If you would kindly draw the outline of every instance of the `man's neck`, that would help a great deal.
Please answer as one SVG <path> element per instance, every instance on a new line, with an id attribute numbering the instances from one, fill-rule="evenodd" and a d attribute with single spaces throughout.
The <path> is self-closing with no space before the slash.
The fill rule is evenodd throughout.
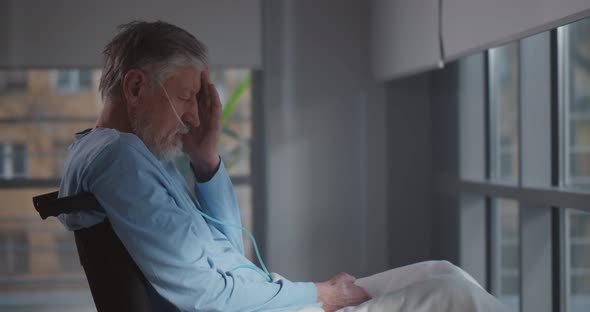
<path id="1" fill-rule="evenodd" d="M 98 119 L 95 128 L 110 128 L 115 129 L 121 132 L 125 132 L 132 133 L 132 128 L 130 122 L 128 113 L 126 103 L 119 101 L 105 100 L 103 109 Z"/>

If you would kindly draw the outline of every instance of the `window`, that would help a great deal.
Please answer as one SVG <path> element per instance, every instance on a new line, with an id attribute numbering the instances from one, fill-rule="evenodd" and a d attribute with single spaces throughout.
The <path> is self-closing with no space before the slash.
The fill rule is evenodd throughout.
<path id="1" fill-rule="evenodd" d="M 24 172 L 20 177 L 25 177 L 29 179 L 57 180 L 61 175 L 62 166 L 65 154 L 65 149 L 72 141 L 76 132 L 93 127 L 102 107 L 98 90 L 94 89 L 85 92 L 73 94 L 69 92 L 55 92 L 57 75 L 61 77 L 61 83 L 64 88 L 68 85 L 68 90 L 73 91 L 78 89 L 78 78 L 100 76 L 100 70 L 27 70 L 27 74 L 31 80 L 35 82 L 35 88 L 19 94 L 12 94 L 8 96 L 0 95 L 0 144 L 6 143 L 12 146 L 12 142 L 19 142 L 24 148 L 19 149 L 17 144 L 16 148 L 9 147 L 11 154 L 8 166 L 15 168 L 15 175 L 10 174 L 9 178 Z M 11 72 L 11 70 L 4 71 L 0 70 L 0 74 Z M 7 155 L 4 149 L 5 154 L 0 153 L 0 157 Z M 85 84 L 90 88 L 92 84 Z M 0 175 L 7 176 L 0 171 Z M 0 170 L 5 169 L 0 166 Z"/>
<path id="2" fill-rule="evenodd" d="M 491 181 L 506 184 L 514 185 L 518 184 L 519 174 L 519 108 L 520 103 L 519 81 L 520 77 L 519 68 L 519 46 L 516 42 L 508 45 L 492 49 L 488 52 L 489 84 L 489 130 L 489 151 L 490 171 L 488 175 Z M 502 301 L 514 311 L 520 311 L 520 295 L 519 232 L 518 201 L 498 198 L 492 201 L 490 227 L 492 232 L 491 267 L 492 276 L 491 281 L 492 292 Z"/>
<path id="3" fill-rule="evenodd" d="M 519 139 L 518 135 L 519 119 L 519 77 L 518 44 L 514 43 L 509 45 L 493 49 L 489 51 L 490 91 L 490 104 L 491 178 L 496 181 L 516 184 L 518 177 Z"/>
<path id="4" fill-rule="evenodd" d="M 499 47 L 488 50 L 485 56 L 460 62 L 459 81 L 486 79 L 484 83 L 459 84 L 460 117 L 470 116 L 470 123 L 462 121 L 460 131 L 478 135 L 461 141 L 461 134 L 456 139 L 469 146 L 461 146 L 459 161 L 468 163 L 476 178 L 471 180 L 461 176 L 457 194 L 480 199 L 461 202 L 461 209 L 472 215 L 460 215 L 461 229 L 469 229 L 470 233 L 461 233 L 462 249 L 480 252 L 478 256 L 471 256 L 462 250 L 461 256 L 486 279 L 489 290 L 514 311 L 563 311 L 576 312 L 587 311 L 590 304 L 590 166 L 590 18 L 557 29 Z M 465 220 L 483 221 L 487 228 L 479 233 L 477 228 L 464 225 Z M 478 235 L 476 242 L 485 241 L 486 251 L 468 245 L 474 241 L 463 236 Z M 478 98 L 487 99 L 479 104 Z M 479 157 L 483 149 L 485 157 Z"/>
<path id="5" fill-rule="evenodd" d="M 492 289 L 494 294 L 504 303 L 514 311 L 519 311 L 520 277 L 519 238 L 519 219 L 518 202 L 511 200 L 499 198 L 493 201 L 492 207 L 493 211 L 492 224 L 493 258 L 493 269 Z"/>
<path id="6" fill-rule="evenodd" d="M 566 299 L 568 310 L 576 312 L 581 311 L 586 311 L 590 303 L 590 214 L 572 209 L 566 209 L 566 224 L 565 250 L 566 282 Z"/>
<path id="7" fill-rule="evenodd" d="M 563 144 L 564 150 L 564 158 L 563 185 L 590 189 L 590 32 L 590 20 L 584 20 L 562 28 L 561 35 L 563 44 L 562 49 L 562 85 L 564 113 L 564 124 L 563 128 L 564 140 Z"/>
<path id="8" fill-rule="evenodd" d="M 0 276 L 10 276 L 18 274 L 24 274 L 29 272 L 29 245 L 27 233 L 23 231 L 4 231 L 0 233 Z"/>
<path id="9" fill-rule="evenodd" d="M 12 71 L 0 71 L 0 94 L 13 93 L 18 93 L 23 92 L 27 90 L 28 82 L 28 74 L 26 71 L 18 70 Z"/>
<path id="10" fill-rule="evenodd" d="M 562 168 L 561 183 L 564 187 L 590 191 L 590 20 L 586 19 L 564 27 L 560 28 L 561 50 L 560 56 L 562 107 L 561 126 L 561 164 Z M 566 279 L 565 296 L 567 309 L 574 312 L 586 310 L 590 303 L 590 214 L 572 209 L 565 209 L 565 252 L 564 259 Z"/>
<path id="11" fill-rule="evenodd" d="M 4 143 L 0 143 L 0 178 L 6 179 L 27 177 L 27 152 L 25 144 Z"/>
<path id="12" fill-rule="evenodd" d="M 55 78 L 55 83 L 54 87 L 56 91 L 62 92 L 66 92 L 89 91 L 92 87 L 92 70 L 76 69 L 71 70 L 56 70 L 54 74 Z"/>

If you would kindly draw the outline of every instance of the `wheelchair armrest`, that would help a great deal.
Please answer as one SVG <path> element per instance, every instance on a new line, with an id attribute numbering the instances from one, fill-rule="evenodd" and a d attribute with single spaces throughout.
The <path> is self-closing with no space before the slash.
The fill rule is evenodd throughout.
<path id="1" fill-rule="evenodd" d="M 33 204 L 42 219 L 45 219 L 50 216 L 56 217 L 60 214 L 65 213 L 69 213 L 78 211 L 91 209 L 100 211 L 103 210 L 93 194 L 89 192 L 82 193 L 72 196 L 58 198 L 58 191 L 33 197 Z"/>

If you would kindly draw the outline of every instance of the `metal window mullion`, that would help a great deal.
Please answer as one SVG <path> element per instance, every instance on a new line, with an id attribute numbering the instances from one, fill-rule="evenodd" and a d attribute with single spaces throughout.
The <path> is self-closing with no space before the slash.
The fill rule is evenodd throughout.
<path id="1" fill-rule="evenodd" d="M 4 156 L 5 154 L 4 161 L 4 177 L 8 178 L 9 179 L 14 177 L 14 163 L 13 159 L 14 155 L 13 148 L 12 144 L 5 144 L 4 147 Z"/>
<path id="2" fill-rule="evenodd" d="M 570 165 L 570 130 L 568 126 L 568 122 L 570 118 L 569 108 L 570 96 L 568 89 L 570 85 L 570 74 L 569 67 L 565 65 L 569 64 L 569 34 L 566 27 L 559 27 L 555 32 L 555 47 L 557 74 L 557 80 L 556 84 L 558 87 L 556 110 L 559 115 L 555 117 L 558 129 L 557 137 L 558 157 L 557 164 L 559 168 L 554 182 L 556 186 L 561 187 L 570 184 L 571 180 L 570 175 L 571 170 Z M 560 283 L 559 288 L 554 291 L 554 296 L 558 296 L 560 310 L 567 311 L 569 307 L 570 279 L 569 265 L 570 261 L 569 226 L 569 219 L 567 211 L 568 206 L 563 205 L 559 211 L 553 215 L 558 219 L 554 221 L 554 227 L 558 232 L 554 234 L 554 241 L 558 242 L 559 246 L 554 250 L 560 253 L 554 260 L 559 262 L 553 267 L 558 270 Z"/>
<path id="3" fill-rule="evenodd" d="M 493 159 L 492 154 L 494 151 L 494 144 L 492 144 L 495 126 L 491 116 L 494 116 L 492 107 L 493 103 L 492 95 L 494 89 L 492 85 L 493 63 L 492 51 L 489 50 L 485 52 L 484 69 L 484 80 L 485 84 L 484 89 L 484 110 L 485 116 L 484 120 L 485 130 L 485 177 L 487 181 L 493 180 L 494 176 L 492 172 L 493 165 L 492 163 Z M 492 197 L 484 195 L 485 205 L 485 218 L 484 223 L 486 226 L 486 279 L 488 292 L 494 293 L 498 283 L 495 280 L 495 266 L 497 261 L 494 260 L 494 254 L 495 241 L 494 237 L 495 231 L 495 211 L 492 205 Z"/>
<path id="4" fill-rule="evenodd" d="M 72 91 L 79 90 L 80 88 L 80 70 L 72 70 L 72 75 L 73 73 L 72 79 L 73 77 L 72 82 L 71 89 Z"/>
<path id="5" fill-rule="evenodd" d="M 522 88 L 523 68 L 521 42 L 516 45 L 517 66 L 516 81 L 516 88 L 517 96 L 516 109 L 518 116 L 516 117 L 517 123 L 517 147 L 518 159 L 517 161 L 518 167 L 516 180 L 519 187 L 523 186 L 524 163 L 523 140 L 523 127 L 525 126 L 523 122 L 523 92 Z M 522 202 L 518 201 L 518 227 L 517 240 L 519 241 L 518 250 L 518 281 L 519 311 L 526 312 L 525 308 L 530 300 L 526 295 L 525 288 L 525 276 L 528 272 L 524 269 L 523 260 L 527 260 L 528 255 L 523 238 L 526 238 L 527 226 L 527 217 L 526 213 L 527 209 Z"/>
<path id="6" fill-rule="evenodd" d="M 6 171 L 8 166 L 7 164 L 7 160 L 6 145 L 8 144 L 4 143 L 0 143 L 0 149 L 1 161 L 0 165 L 2 168 L 2 174 L 0 174 L 0 178 L 5 178 L 6 176 Z"/>
<path id="7" fill-rule="evenodd" d="M 491 135 L 492 131 L 491 126 L 491 85 L 490 87 L 491 79 L 491 51 L 487 50 L 485 53 L 484 68 L 484 111 L 485 155 L 485 177 L 487 181 L 491 181 L 492 175 L 491 171 L 492 166 L 491 162 L 492 144 Z M 494 243 L 492 236 L 494 230 L 493 221 L 493 211 L 491 205 L 491 198 L 488 196 L 484 196 L 485 204 L 485 212 L 486 238 L 486 284 L 488 291 L 493 292 L 494 288 L 493 278 L 494 278 L 493 269 L 494 261 L 492 260 Z"/>
<path id="8" fill-rule="evenodd" d="M 492 180 L 501 176 L 497 173 L 498 167 L 497 147 L 499 146 L 497 131 L 498 121 L 498 110 L 496 101 L 494 78 L 496 74 L 495 67 L 495 59 L 493 50 L 488 50 L 486 60 L 486 106 L 487 136 L 486 148 L 487 176 L 488 180 Z"/>
<path id="9" fill-rule="evenodd" d="M 23 148 L 23 170 L 22 174 L 24 177 L 28 177 L 29 175 L 29 161 L 28 150 L 28 146 L 25 144 Z"/>
<path id="10" fill-rule="evenodd" d="M 542 33 L 522 40 L 520 45 L 519 110 L 519 140 L 520 144 L 519 163 L 519 190 L 529 187 L 551 187 L 552 178 L 551 137 L 551 114 L 552 110 L 551 95 L 551 57 L 550 48 L 551 42 L 549 33 Z M 520 245 L 519 250 L 521 311 L 526 312 L 552 312 L 552 242 L 551 223 L 552 215 L 551 206 L 521 198 L 519 202 Z"/>
<path id="11" fill-rule="evenodd" d="M 538 204 L 541 206 L 554 207 L 567 207 L 576 209 L 590 213 L 590 208 L 587 203 L 590 202 L 590 193 L 573 190 L 557 188 L 532 188 L 526 187 L 520 188 L 513 185 L 509 185 L 494 183 L 486 183 L 471 181 L 461 181 L 450 179 L 442 179 L 436 182 L 440 191 L 446 193 L 453 192 L 477 194 L 494 197 L 501 197 Z"/>
<path id="12" fill-rule="evenodd" d="M 523 127 L 528 125 L 524 125 L 523 110 L 523 97 L 524 93 L 521 88 L 523 84 L 521 80 L 523 79 L 523 75 L 522 75 L 524 64 L 522 55 L 523 51 L 519 42 L 517 46 L 517 88 L 516 86 L 517 94 L 517 130 L 518 128 L 517 137 L 518 156 L 517 185 L 521 188 L 523 185 L 523 156 L 525 148 L 523 141 Z M 529 299 L 524 288 L 527 283 L 525 279 L 528 272 L 525 272 L 523 262 L 527 257 L 524 246 L 525 246 L 527 225 L 525 221 L 527 220 L 527 214 L 525 211 L 525 206 L 523 202 L 518 201 L 519 216 L 518 221 L 518 238 L 519 243 L 517 252 L 518 256 L 518 267 L 519 271 L 518 282 L 519 311 L 523 312 L 527 312 L 526 307 L 528 303 Z"/>
<path id="13" fill-rule="evenodd" d="M 523 50 L 521 46 L 523 43 L 519 41 L 516 46 L 517 52 L 517 76 L 516 80 L 517 88 L 516 86 L 517 94 L 517 124 L 517 141 L 515 145 L 518 152 L 518 157 L 517 162 L 518 166 L 517 177 L 517 186 L 523 186 L 523 151 L 524 147 L 523 138 L 523 127 L 528 125 L 523 125 L 523 92 L 522 88 L 523 70 L 523 58 L 522 56 Z M 521 311 L 522 309 L 522 299 L 521 301 Z"/>
<path id="14" fill-rule="evenodd" d="M 563 226 L 561 229 L 562 235 L 560 242 L 564 245 L 560 250 L 562 253 L 561 258 L 563 262 L 561 266 L 561 270 L 562 274 L 561 279 L 564 281 L 562 287 L 562 291 L 563 305 L 564 311 L 568 311 L 570 305 L 571 283 L 570 277 L 571 275 L 571 247 L 569 234 L 570 230 L 570 220 L 569 211 L 565 209 L 562 209 L 561 216 L 561 222 Z"/>
<path id="15" fill-rule="evenodd" d="M 502 250 L 499 248 L 501 239 L 500 234 L 500 229 L 498 228 L 499 218 L 499 209 L 497 209 L 497 199 L 493 199 L 489 196 L 486 201 L 486 206 L 488 213 L 488 259 L 490 268 L 489 269 L 489 289 L 492 294 L 498 297 L 501 296 L 501 278 L 500 274 L 501 270 L 501 258 Z"/>
<path id="16" fill-rule="evenodd" d="M 561 177 L 564 171 L 563 168 L 563 147 L 562 124 L 561 119 L 563 106 L 561 101 L 562 97 L 562 80 L 563 76 L 562 71 L 561 50 L 561 41 L 558 28 L 550 31 L 550 52 L 551 110 L 551 187 L 560 187 Z M 564 243 L 564 210 L 557 207 L 552 207 L 551 214 L 551 235 L 552 241 L 551 245 L 552 259 L 552 307 L 553 311 L 566 311 L 564 296 L 565 292 L 565 268 L 562 256 L 565 248 Z"/>
<path id="17" fill-rule="evenodd" d="M 474 179 L 478 181 L 486 181 L 488 174 L 486 167 L 486 129 L 481 124 L 487 124 L 488 115 L 486 111 L 487 73 L 487 59 L 484 54 L 477 54 L 466 58 L 459 62 L 459 122 L 459 156 L 460 162 L 459 175 L 461 179 Z M 488 256 L 487 244 L 488 236 L 486 219 L 486 197 L 479 195 L 460 195 L 459 200 L 459 226 L 460 252 L 459 265 L 476 279 L 481 285 L 488 286 Z"/>
<path id="18" fill-rule="evenodd" d="M 558 109 L 559 115 L 558 117 L 560 122 L 559 125 L 559 143 L 560 151 L 559 155 L 560 161 L 558 186 L 563 186 L 569 184 L 570 181 L 569 174 L 571 172 L 569 155 L 570 153 L 570 146 L 569 141 L 570 131 L 566 121 L 568 121 L 570 117 L 569 110 L 570 95 L 567 89 L 570 83 L 570 73 L 566 65 L 569 60 L 569 38 L 567 30 L 563 27 L 557 29 L 557 43 L 558 89 L 558 98 L 559 102 Z"/>

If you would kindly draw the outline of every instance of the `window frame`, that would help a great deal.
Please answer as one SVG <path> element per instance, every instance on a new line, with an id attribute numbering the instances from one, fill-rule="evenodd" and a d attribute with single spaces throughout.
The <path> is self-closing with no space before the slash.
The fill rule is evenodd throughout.
<path id="1" fill-rule="evenodd" d="M 505 198 L 515 200 L 519 203 L 520 223 L 520 262 L 521 266 L 520 285 L 521 292 L 520 311 L 564 311 L 568 308 L 567 257 L 567 212 L 562 207 L 575 208 L 590 214 L 590 192 L 571 188 L 563 188 L 560 182 L 565 171 L 564 159 L 565 127 L 561 121 L 564 111 L 563 104 L 564 98 L 563 85 L 568 83 L 562 79 L 564 73 L 559 50 L 563 47 L 558 28 L 547 32 L 521 40 L 520 106 L 519 115 L 519 181 L 517 185 L 503 184 L 491 178 L 491 162 L 490 115 L 489 52 L 483 53 L 478 62 L 472 65 L 483 78 L 482 86 L 478 92 L 485 101 L 472 101 L 469 105 L 477 105 L 482 108 L 474 109 L 460 103 L 459 115 L 471 110 L 470 118 L 483 119 L 483 123 L 474 123 L 460 117 L 460 169 L 467 161 L 472 172 L 477 163 L 483 173 L 460 172 L 459 179 L 444 178 L 440 188 L 444 191 L 480 199 L 460 202 L 462 212 L 460 221 L 461 231 L 461 266 L 467 265 L 469 274 L 485 277 L 485 284 L 490 291 L 496 277 L 493 273 L 494 260 L 493 242 L 494 230 L 491 225 L 493 215 L 491 198 Z M 483 251 L 467 244 L 475 233 L 478 241 L 485 241 L 485 266 L 474 264 L 482 255 L 468 256 L 472 253 Z M 475 139 L 465 140 L 463 132 L 478 133 L 484 132 L 484 158 L 472 149 L 483 149 Z M 472 226 L 466 222 L 486 225 L 485 238 Z M 544 140 L 536 140 L 540 132 L 545 133 Z M 543 51 L 536 59 L 530 55 Z M 459 99 L 465 90 L 459 87 Z M 541 94 L 535 96 L 532 89 Z"/>
<path id="2" fill-rule="evenodd" d="M 28 75 L 27 70 L 19 70 L 18 73 L 24 75 L 23 79 L 16 84 L 14 84 L 13 76 L 9 74 L 4 75 L 4 79 L 0 79 L 0 95 L 12 94 L 17 93 L 25 92 L 29 86 Z"/>
<path id="3" fill-rule="evenodd" d="M 2 230 L 0 233 L 0 252 L 2 255 L 7 257 L 9 266 L 8 268 L 3 268 L 2 270 L 6 269 L 6 272 L 2 272 L 2 274 L 6 274 L 10 276 L 16 276 L 30 274 L 30 258 L 31 248 L 29 238 L 27 231 L 21 230 Z M 17 241 L 21 239 L 23 240 L 25 245 L 22 251 L 20 250 Z M 19 269 L 19 265 L 16 263 L 19 263 L 25 267 Z"/>
<path id="4" fill-rule="evenodd" d="M 75 69 L 57 69 L 53 70 L 51 74 L 51 78 L 52 90 L 59 94 L 68 94 L 83 93 L 90 92 L 93 86 L 92 83 L 92 69 L 80 68 Z M 89 85 L 85 86 L 81 85 L 81 81 L 80 77 L 82 72 L 87 72 L 90 76 Z M 66 74 L 68 83 L 65 85 L 60 85 L 60 75 Z"/>
<path id="5" fill-rule="evenodd" d="M 4 180 L 25 179 L 28 177 L 29 168 L 28 165 L 28 149 L 27 145 L 23 143 L 5 142 L 0 142 L 0 151 L 3 155 L 1 159 L 3 163 L 0 163 L 0 166 L 2 166 L 2 173 L 0 176 L 0 181 Z M 23 160 L 23 172 L 15 172 L 15 146 L 23 147 L 23 151 L 24 155 Z"/>

